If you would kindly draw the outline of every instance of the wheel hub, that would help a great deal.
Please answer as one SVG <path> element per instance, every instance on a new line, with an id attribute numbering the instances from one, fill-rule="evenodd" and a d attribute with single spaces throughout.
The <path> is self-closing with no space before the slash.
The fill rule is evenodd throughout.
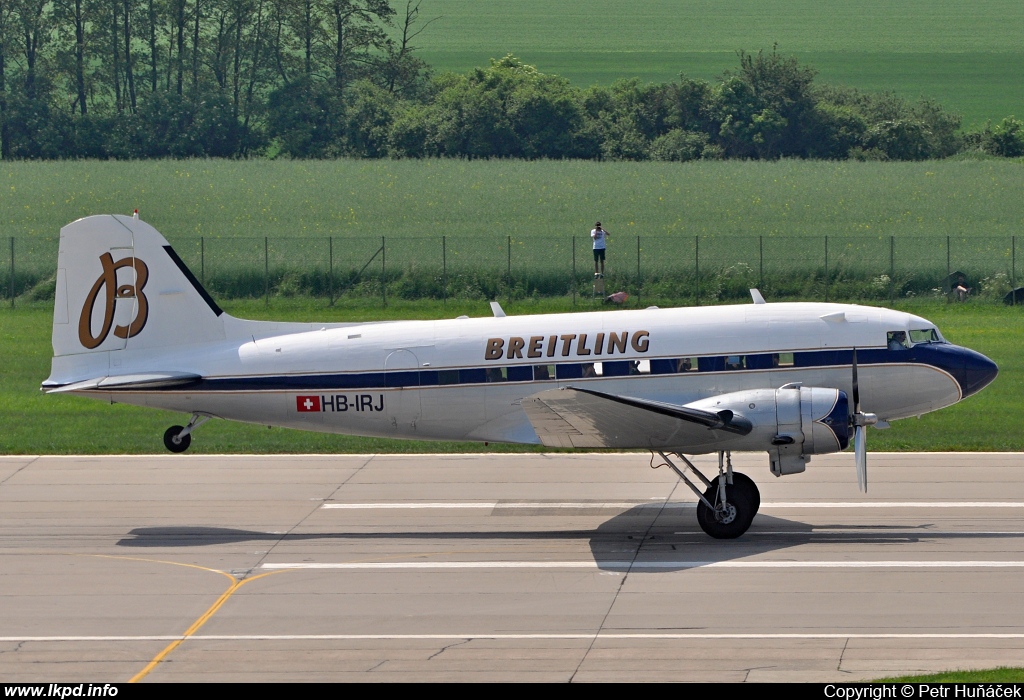
<path id="1" fill-rule="evenodd" d="M 725 524 L 730 524 L 737 518 L 737 508 L 731 503 L 717 505 L 715 509 L 715 520 L 720 523 Z"/>

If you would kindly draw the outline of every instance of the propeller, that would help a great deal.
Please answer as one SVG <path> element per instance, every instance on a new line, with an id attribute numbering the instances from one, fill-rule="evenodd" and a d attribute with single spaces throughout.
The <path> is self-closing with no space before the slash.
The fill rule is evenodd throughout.
<path id="1" fill-rule="evenodd" d="M 857 350 L 853 347 L 852 360 L 852 395 L 854 406 L 854 410 L 850 417 L 850 422 L 854 429 L 854 445 L 856 469 L 859 487 L 862 492 L 867 492 L 866 436 L 866 427 L 878 423 L 876 414 L 861 412 L 857 359 Z"/>

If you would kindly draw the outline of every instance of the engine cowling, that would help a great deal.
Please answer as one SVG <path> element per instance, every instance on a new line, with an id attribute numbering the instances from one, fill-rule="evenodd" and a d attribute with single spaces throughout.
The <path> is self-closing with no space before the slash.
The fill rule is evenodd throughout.
<path id="1" fill-rule="evenodd" d="M 748 419 L 754 426 L 750 433 L 737 439 L 736 445 L 728 448 L 738 450 L 766 450 L 769 454 L 772 473 L 778 476 L 804 471 L 811 455 L 832 453 L 844 450 L 850 442 L 850 408 L 846 393 L 838 389 L 815 387 L 804 387 L 797 384 L 789 384 L 777 389 L 759 389 L 730 393 L 687 404 L 691 407 L 715 412 L 729 410 Z"/>

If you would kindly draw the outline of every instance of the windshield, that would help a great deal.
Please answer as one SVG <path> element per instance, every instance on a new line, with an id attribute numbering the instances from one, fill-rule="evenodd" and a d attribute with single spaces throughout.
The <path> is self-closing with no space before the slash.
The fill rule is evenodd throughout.
<path id="1" fill-rule="evenodd" d="M 909 332 L 910 340 L 913 345 L 944 342 L 935 328 L 930 328 L 923 330 L 912 330 Z"/>

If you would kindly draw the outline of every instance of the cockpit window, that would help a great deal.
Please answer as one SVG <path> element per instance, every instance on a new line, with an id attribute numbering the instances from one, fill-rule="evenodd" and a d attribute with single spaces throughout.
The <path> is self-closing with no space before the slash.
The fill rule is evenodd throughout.
<path id="1" fill-rule="evenodd" d="M 935 328 L 932 328 L 924 330 L 910 330 L 910 340 L 915 345 L 921 344 L 936 343 L 942 342 L 942 340 Z"/>
<path id="2" fill-rule="evenodd" d="M 892 331 L 887 334 L 887 346 L 889 350 L 901 350 L 909 348 L 909 344 L 907 339 L 907 335 L 905 331 Z"/>

